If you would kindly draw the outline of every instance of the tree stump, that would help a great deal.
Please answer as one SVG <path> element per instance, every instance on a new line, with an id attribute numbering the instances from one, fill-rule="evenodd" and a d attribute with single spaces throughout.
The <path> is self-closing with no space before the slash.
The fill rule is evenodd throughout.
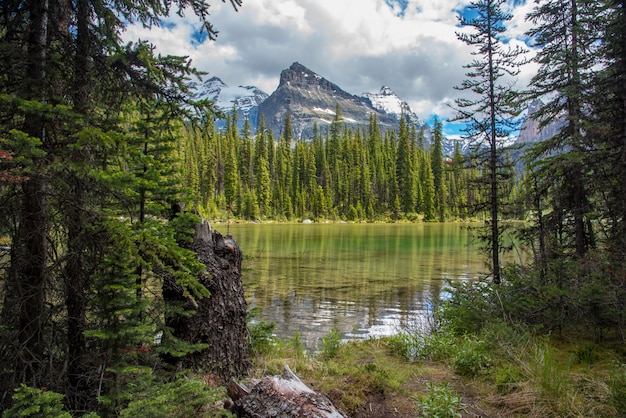
<path id="1" fill-rule="evenodd" d="M 266 377 L 254 383 L 254 386 L 250 389 L 232 379 L 227 386 L 228 393 L 234 403 L 231 408 L 239 417 L 260 418 L 290 417 L 331 418 L 347 418 L 345 414 L 334 406 L 328 397 L 314 391 L 307 386 L 285 365 L 284 373 L 280 376 Z"/>
<path id="2" fill-rule="evenodd" d="M 195 314 L 189 317 L 181 315 L 173 316 L 166 319 L 167 326 L 171 328 L 174 336 L 184 341 L 195 344 L 200 343 L 208 344 L 208 348 L 201 351 L 192 353 L 176 360 L 178 367 L 211 373 L 225 381 L 234 376 L 245 376 L 251 365 L 247 340 L 247 309 L 241 277 L 242 252 L 234 239 L 230 236 L 223 237 L 220 233 L 212 231 L 209 223 L 204 221 L 196 227 L 193 243 L 184 245 L 196 252 L 200 261 L 206 265 L 206 274 L 199 280 L 212 294 L 207 298 L 195 300 Z M 182 290 L 177 284 L 170 283 L 164 290 L 164 298 L 171 300 L 185 300 Z"/>

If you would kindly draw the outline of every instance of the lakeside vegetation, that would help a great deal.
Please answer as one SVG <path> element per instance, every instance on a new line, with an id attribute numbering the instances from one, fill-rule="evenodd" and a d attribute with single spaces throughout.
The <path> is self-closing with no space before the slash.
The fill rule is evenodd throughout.
<path id="1" fill-rule="evenodd" d="M 431 328 L 360 343 L 339 344 L 337 333 L 327 335 L 320 355 L 307 355 L 298 339 L 273 341 L 271 323 L 250 328 L 249 348 L 256 363 L 250 374 L 278 373 L 284 362 L 353 416 L 380 416 L 381 405 L 408 415 L 453 416 L 477 413 L 519 416 L 621 416 L 625 415 L 626 266 L 626 54 L 625 5 L 623 1 L 545 1 L 528 17 L 534 26 L 528 35 L 541 49 L 535 60 L 540 69 L 525 95 L 492 88 L 499 71 L 486 65 L 503 50 L 490 50 L 470 66 L 469 78 L 486 75 L 478 84 L 466 83 L 481 99 L 462 104 L 488 104 L 465 114 L 474 122 L 472 133 L 487 134 L 488 152 L 479 139 L 471 155 L 442 156 L 440 123 L 434 125 L 431 146 L 403 117 L 396 131 L 381 132 L 374 117 L 366 129 L 346 129 L 337 108 L 335 121 L 308 141 L 293 138 L 288 116 L 277 140 L 261 126 L 254 135 L 249 127 L 238 133 L 232 118 L 221 133 L 213 129 L 211 105 L 190 101 L 189 80 L 199 75 L 186 57 L 159 56 L 148 43 L 122 44 L 120 34 L 132 20 L 155 25 L 170 12 L 170 2 L 114 2 L 98 7 L 84 0 L 74 4 L 33 0 L 0 3 L 0 214 L 2 301 L 0 316 L 0 405 L 4 416 L 222 416 L 223 377 L 206 370 L 179 371 L 167 362 L 211 348 L 176 339 L 172 318 L 193 316 L 197 302 L 208 299 L 210 291 L 200 281 L 209 275 L 188 244 L 201 217 L 288 220 L 297 218 L 384 221 L 434 221 L 476 218 L 485 220 L 484 249 L 493 259 L 490 279 L 461 284 L 434 312 Z M 560 133 L 526 152 L 526 171 L 515 173 L 511 154 L 498 147 L 509 126 L 494 104 L 505 104 L 507 117 L 516 115 L 510 105 L 537 98 L 550 99 L 536 117 L 543 124 L 564 119 Z M 479 0 L 477 21 L 464 22 L 485 33 L 465 39 L 492 47 L 507 16 L 499 10 L 504 1 Z M 499 239 L 508 219 L 527 220 L 517 232 L 532 254 L 530 265 L 501 268 L 498 255 L 507 249 Z M 208 2 L 179 0 L 176 6 L 194 8 L 210 37 L 216 34 L 207 19 Z M 166 292 L 175 287 L 185 304 Z"/>

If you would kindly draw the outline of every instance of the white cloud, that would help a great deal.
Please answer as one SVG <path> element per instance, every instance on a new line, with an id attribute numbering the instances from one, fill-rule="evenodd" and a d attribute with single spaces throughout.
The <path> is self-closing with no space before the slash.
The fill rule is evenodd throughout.
<path id="1" fill-rule="evenodd" d="M 451 114 L 448 105 L 459 94 L 453 87 L 465 79 L 463 66 L 472 60 L 469 47 L 457 40 L 457 12 L 467 6 L 470 0 L 408 0 L 404 11 L 397 5 L 392 9 L 385 0 L 246 0 L 237 13 L 229 4 L 214 0 L 209 19 L 219 32 L 217 41 L 191 42 L 193 35 L 201 25 L 189 12 L 186 18 L 172 17 L 167 20 L 168 25 L 150 30 L 136 26 L 130 27 L 125 36 L 126 40 L 147 39 L 154 43 L 162 54 L 188 55 L 196 67 L 220 78 L 229 85 L 256 85 L 270 94 L 277 87 L 281 71 L 297 61 L 353 94 L 376 91 L 383 85 L 388 85 L 424 119 L 435 113 L 445 118 Z M 529 25 L 523 20 L 533 1 L 516 8 L 509 36 L 520 37 Z M 523 81 L 530 77 L 524 73 Z"/>

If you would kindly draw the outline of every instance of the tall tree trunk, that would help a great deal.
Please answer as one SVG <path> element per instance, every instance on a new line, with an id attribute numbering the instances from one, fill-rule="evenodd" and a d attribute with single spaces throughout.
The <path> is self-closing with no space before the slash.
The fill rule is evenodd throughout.
<path id="1" fill-rule="evenodd" d="M 86 339 L 84 333 L 86 329 L 87 296 L 88 278 L 89 274 L 85 265 L 84 250 L 86 243 L 85 229 L 88 216 L 84 180 L 79 172 L 69 168 L 65 178 L 69 188 L 64 210 L 68 237 L 66 262 L 64 274 L 65 278 L 65 290 L 68 328 L 67 332 L 68 354 L 67 376 L 68 382 L 67 398 L 71 410 L 89 410 L 88 376 Z M 85 118 L 85 125 L 89 124 L 88 119 L 89 101 L 88 97 L 89 83 L 89 61 L 90 41 L 89 37 L 90 6 L 88 0 L 78 0 L 76 7 L 76 20 L 77 28 L 76 39 L 77 47 L 74 65 L 74 110 Z M 72 156 L 80 166 L 84 159 L 81 151 L 76 150 Z"/>
<path id="2" fill-rule="evenodd" d="M 44 169 L 44 161 L 36 161 L 34 172 L 22 186 L 22 199 L 18 217 L 19 225 L 12 243 L 11 264 L 7 280 L 7 289 L 2 315 L 2 322 L 10 332 L 5 332 L 5 338 L 14 338 L 10 343 L 13 351 L 10 355 L 15 372 L 11 378 L 6 379 L 2 375 L 4 390 L 9 389 L 14 383 L 19 382 L 39 386 L 41 382 L 44 362 L 42 356 L 44 349 L 42 326 L 45 314 L 44 295 L 44 287 L 47 275 L 47 240 L 48 224 L 46 214 L 46 189 L 45 176 L 39 171 Z M 25 99 L 44 103 L 46 96 L 45 87 L 46 51 L 49 19 L 48 0 L 31 0 L 27 5 L 30 19 L 27 43 L 28 84 L 24 85 L 21 93 Z M 33 112 L 26 115 L 22 130 L 31 137 L 39 138 L 45 147 L 47 141 L 44 119 L 41 114 Z"/>
<path id="3" fill-rule="evenodd" d="M 498 163 L 497 132 L 497 122 L 496 118 L 497 114 L 496 103 L 497 100 L 495 88 L 496 72 L 494 68 L 494 48 L 491 34 L 493 33 L 492 24 L 491 7 L 487 8 L 488 40 L 489 91 L 490 115 L 490 156 L 489 160 L 490 182 L 490 197 L 491 231 L 491 253 L 493 273 L 493 283 L 498 284 L 501 282 L 501 273 L 499 255 L 500 249 L 498 216 L 499 218 L 499 202 L 497 176 Z"/>

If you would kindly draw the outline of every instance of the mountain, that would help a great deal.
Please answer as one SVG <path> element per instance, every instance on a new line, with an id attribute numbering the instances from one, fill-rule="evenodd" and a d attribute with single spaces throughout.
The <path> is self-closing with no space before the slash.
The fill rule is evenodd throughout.
<path id="1" fill-rule="evenodd" d="M 382 87 L 381 93 L 370 95 L 366 97 L 353 95 L 299 63 L 295 62 L 289 68 L 282 71 L 278 88 L 264 101 L 259 105 L 259 114 L 264 114 L 266 126 L 278 136 L 282 131 L 286 115 L 290 113 L 292 126 L 297 137 L 306 137 L 311 135 L 315 123 L 321 129 L 330 124 L 335 117 L 336 106 L 339 105 L 342 113 L 343 123 L 361 126 L 368 126 L 370 114 L 376 114 L 379 126 L 384 130 L 397 128 L 399 117 L 397 111 L 402 111 L 402 102 L 407 110 L 407 114 L 413 115 L 406 103 L 401 101 L 390 89 Z M 420 127 L 426 125 L 414 116 Z"/>
<path id="2" fill-rule="evenodd" d="M 255 131 L 260 119 L 259 115 L 264 113 L 266 127 L 272 129 L 276 138 L 282 132 L 286 114 L 290 113 L 292 126 L 297 137 L 307 137 L 311 135 L 315 122 L 322 131 L 334 120 L 336 105 L 340 106 L 344 123 L 357 126 L 368 126 L 370 114 L 375 114 L 382 130 L 397 129 L 399 120 L 402 114 L 407 115 L 418 129 L 424 129 L 427 144 L 430 142 L 431 130 L 390 87 L 384 86 L 376 93 L 364 93 L 359 96 L 346 92 L 338 86 L 295 61 L 289 68 L 282 71 L 278 88 L 270 95 L 255 86 L 243 86 L 231 87 L 217 77 L 212 77 L 196 87 L 199 99 L 208 99 L 215 102 L 217 109 L 228 115 L 236 107 L 238 114 L 238 127 L 242 129 L 245 118 L 248 117 L 252 131 Z M 515 144 L 528 144 L 544 140 L 556 134 L 562 126 L 562 122 L 552 123 L 541 129 L 532 116 L 544 105 L 540 100 L 531 103 Z M 460 142 L 463 153 L 469 152 L 470 139 L 444 138 L 443 145 L 444 154 L 452 156 L 456 142 Z M 225 120 L 218 120 L 216 124 L 218 130 L 225 125 Z"/>
<path id="3" fill-rule="evenodd" d="M 399 121 L 402 115 L 409 117 L 412 122 L 416 123 L 418 127 L 422 127 L 429 131 L 431 131 L 427 124 L 420 120 L 420 119 L 411 109 L 407 102 L 403 101 L 392 89 L 383 85 L 378 93 L 363 93 L 362 97 L 370 101 L 372 107 L 394 118 Z"/>
<path id="4" fill-rule="evenodd" d="M 520 128 L 519 134 L 516 140 L 516 144 L 528 145 L 548 139 L 557 134 L 564 125 L 564 120 L 560 120 L 552 122 L 540 129 L 540 122 L 534 119 L 533 116 L 543 107 L 544 103 L 540 100 L 536 99 L 529 106 L 526 117 Z"/>
<path id="5" fill-rule="evenodd" d="M 207 99 L 215 102 L 215 107 L 225 114 L 229 114 L 235 108 L 238 113 L 237 126 L 242 129 L 246 117 L 248 117 L 250 125 L 253 131 L 255 130 L 259 120 L 258 115 L 258 109 L 260 104 L 270 96 L 260 89 L 254 86 L 242 86 L 232 87 L 223 82 L 219 77 L 212 77 L 204 82 L 201 86 L 196 87 L 199 99 Z M 215 123 L 218 129 L 225 125 L 225 120 L 220 120 Z"/>

